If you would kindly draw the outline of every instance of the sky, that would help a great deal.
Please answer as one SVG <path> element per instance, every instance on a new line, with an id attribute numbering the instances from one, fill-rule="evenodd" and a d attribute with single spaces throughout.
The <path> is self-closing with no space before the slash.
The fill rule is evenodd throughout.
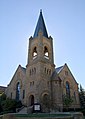
<path id="1" fill-rule="evenodd" d="M 54 60 L 56 67 L 63 66 L 66 62 L 77 82 L 82 85 L 83 88 L 85 88 L 85 75 L 84 77 L 85 71 L 85 62 L 84 64 L 85 58 L 85 0 L 0 0 L 0 65 L 0 85 L 3 86 L 7 86 L 11 80 L 19 64 L 23 66 L 24 67 L 26 67 L 28 54 L 28 47 L 29 39 L 32 35 L 33 36 L 36 25 L 38 20 L 40 9 L 42 9 L 42 11 L 46 26 L 49 36 L 52 36 L 53 40 L 54 52 Z"/>

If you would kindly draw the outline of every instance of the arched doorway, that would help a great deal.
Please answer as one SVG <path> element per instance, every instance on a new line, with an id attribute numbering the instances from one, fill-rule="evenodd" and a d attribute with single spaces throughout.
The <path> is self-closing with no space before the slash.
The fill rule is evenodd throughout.
<path id="1" fill-rule="evenodd" d="M 31 94 L 29 98 L 30 104 L 30 106 L 34 105 L 34 96 L 32 95 Z"/>

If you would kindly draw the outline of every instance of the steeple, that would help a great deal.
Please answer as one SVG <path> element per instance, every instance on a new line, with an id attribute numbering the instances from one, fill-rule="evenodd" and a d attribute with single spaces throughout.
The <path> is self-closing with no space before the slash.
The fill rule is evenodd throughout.
<path id="1" fill-rule="evenodd" d="M 37 37 L 40 30 L 41 31 L 43 32 L 43 37 L 44 35 L 47 39 L 48 38 L 48 34 L 46 28 L 43 17 L 42 12 L 42 10 L 40 10 L 40 14 L 39 17 L 36 28 L 34 34 L 33 38 Z"/>

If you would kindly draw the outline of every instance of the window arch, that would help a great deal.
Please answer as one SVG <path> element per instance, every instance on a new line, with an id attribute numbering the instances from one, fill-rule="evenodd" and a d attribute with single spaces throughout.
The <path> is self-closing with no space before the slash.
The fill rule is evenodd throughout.
<path id="1" fill-rule="evenodd" d="M 47 47 L 45 45 L 44 50 L 44 57 L 47 59 L 49 59 L 49 53 Z"/>
<path id="2" fill-rule="evenodd" d="M 70 96 L 70 86 L 68 81 L 66 81 L 66 94 L 69 98 Z"/>
<path id="3" fill-rule="evenodd" d="M 37 56 L 37 49 L 38 48 L 34 47 L 33 52 L 33 58 L 34 60 Z"/>
<path id="4" fill-rule="evenodd" d="M 20 100 L 20 83 L 18 82 L 16 86 L 16 100 Z"/>

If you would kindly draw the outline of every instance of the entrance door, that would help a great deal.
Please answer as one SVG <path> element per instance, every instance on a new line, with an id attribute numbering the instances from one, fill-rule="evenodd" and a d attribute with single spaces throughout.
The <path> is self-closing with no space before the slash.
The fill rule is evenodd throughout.
<path id="1" fill-rule="evenodd" d="M 32 95 L 31 94 L 29 98 L 30 100 L 30 104 L 31 106 L 34 105 L 34 96 Z"/>

